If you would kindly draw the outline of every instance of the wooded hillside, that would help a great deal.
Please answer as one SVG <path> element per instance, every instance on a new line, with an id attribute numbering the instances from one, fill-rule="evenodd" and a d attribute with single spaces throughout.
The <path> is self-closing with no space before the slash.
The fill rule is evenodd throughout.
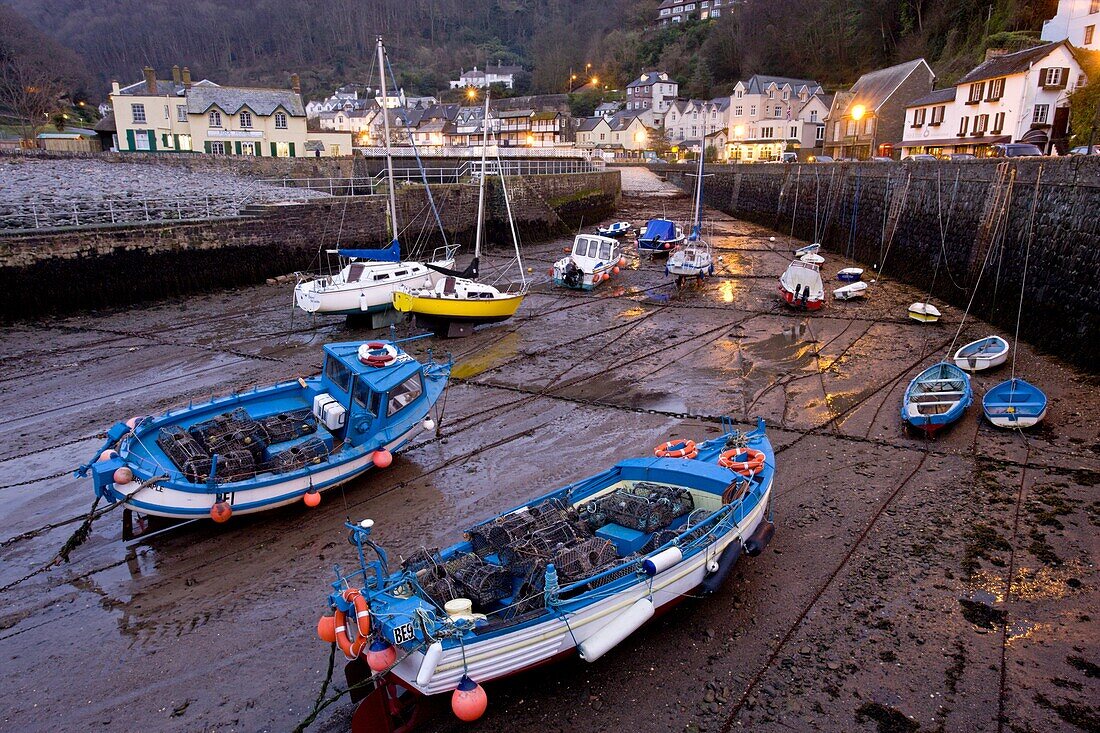
<path id="1" fill-rule="evenodd" d="M 191 4 L 154 0 L 5 0 L 38 27 L 79 54 L 104 95 L 110 78 L 135 82 L 146 63 L 165 73 L 172 64 L 188 65 L 197 78 L 208 77 L 227 83 L 286 84 L 290 73 L 300 72 L 307 95 L 317 96 L 346 81 L 369 83 L 374 36 L 384 34 L 397 72 L 408 91 L 430 93 L 444 87 L 460 68 L 492 62 L 518 63 L 531 70 L 531 92 L 564 92 L 570 70 L 583 71 L 587 62 L 611 86 L 622 85 L 644 67 L 660 66 L 673 73 L 693 96 L 723 93 L 741 75 L 765 73 L 812 78 L 837 86 L 850 83 L 864 70 L 924 55 L 943 78 L 950 79 L 979 61 L 987 44 L 1000 45 L 1036 38 L 1043 19 L 1052 15 L 1057 0 L 748 0 L 716 22 L 697 22 L 662 30 L 649 28 L 656 15 L 656 0 L 328 0 L 318 3 L 295 0 L 202 0 Z"/>

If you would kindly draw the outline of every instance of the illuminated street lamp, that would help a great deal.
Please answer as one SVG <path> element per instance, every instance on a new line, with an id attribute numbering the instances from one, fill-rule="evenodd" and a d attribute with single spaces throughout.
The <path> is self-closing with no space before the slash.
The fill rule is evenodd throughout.
<path id="1" fill-rule="evenodd" d="M 477 90 L 473 87 L 469 87 L 466 92 L 466 97 L 470 100 L 476 100 L 477 96 Z"/>
<path id="2" fill-rule="evenodd" d="M 599 80 L 597 76 L 592 76 L 591 80 L 591 84 L 594 86 L 598 85 Z"/>

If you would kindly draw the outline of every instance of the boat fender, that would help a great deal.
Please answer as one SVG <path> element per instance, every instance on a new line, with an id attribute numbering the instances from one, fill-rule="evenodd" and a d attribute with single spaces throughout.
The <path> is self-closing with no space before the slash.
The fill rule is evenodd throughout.
<path id="1" fill-rule="evenodd" d="M 429 685 L 434 675 L 443 654 L 443 648 L 441 642 L 435 641 L 427 649 L 417 675 L 416 683 L 420 687 L 425 687 Z"/>
<path id="2" fill-rule="evenodd" d="M 587 662 L 594 662 L 621 642 L 653 617 L 655 609 L 652 601 L 648 598 L 642 598 L 637 601 L 625 611 L 615 617 L 578 646 L 578 651 L 581 658 Z"/>
<path id="3" fill-rule="evenodd" d="M 647 575 L 651 577 L 666 570 L 679 563 L 683 558 L 680 548 L 676 547 L 671 547 L 647 559 L 643 563 L 643 570 Z"/>
<path id="4" fill-rule="evenodd" d="M 748 555 L 754 557 L 758 556 L 769 544 L 775 532 L 775 523 L 765 520 L 758 525 L 756 529 L 750 537 L 744 544 L 745 550 Z"/>
<path id="5" fill-rule="evenodd" d="M 717 560 L 716 569 L 704 578 L 701 584 L 701 595 L 706 596 L 713 595 L 721 586 L 732 570 L 740 556 L 742 548 L 740 543 L 734 542 L 727 546 Z"/>

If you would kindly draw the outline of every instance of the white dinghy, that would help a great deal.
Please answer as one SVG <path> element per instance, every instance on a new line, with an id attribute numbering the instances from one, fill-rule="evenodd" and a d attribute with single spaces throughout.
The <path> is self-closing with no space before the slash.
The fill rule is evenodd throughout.
<path id="1" fill-rule="evenodd" d="M 865 297 L 869 285 L 865 282 L 859 281 L 833 290 L 834 298 L 838 300 L 851 300 Z"/>
<path id="2" fill-rule="evenodd" d="M 955 364 L 962 369 L 969 371 L 980 371 L 990 369 L 1002 365 L 1007 360 L 1009 345 L 1005 339 L 994 335 L 966 344 L 955 352 L 953 359 Z"/>

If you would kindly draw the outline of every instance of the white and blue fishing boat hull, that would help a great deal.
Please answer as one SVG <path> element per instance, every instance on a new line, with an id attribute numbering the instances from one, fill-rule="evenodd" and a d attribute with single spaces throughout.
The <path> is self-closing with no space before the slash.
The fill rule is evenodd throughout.
<path id="1" fill-rule="evenodd" d="M 837 279 L 842 282 L 852 283 L 861 281 L 864 271 L 862 268 L 844 268 L 838 271 Z"/>
<path id="2" fill-rule="evenodd" d="M 1045 418 L 1048 407 L 1048 399 L 1040 389 L 1021 379 L 1010 379 L 995 386 L 988 391 L 983 398 L 983 411 L 986 417 L 994 426 L 1008 429 L 1033 427 L 1038 424 Z"/>

